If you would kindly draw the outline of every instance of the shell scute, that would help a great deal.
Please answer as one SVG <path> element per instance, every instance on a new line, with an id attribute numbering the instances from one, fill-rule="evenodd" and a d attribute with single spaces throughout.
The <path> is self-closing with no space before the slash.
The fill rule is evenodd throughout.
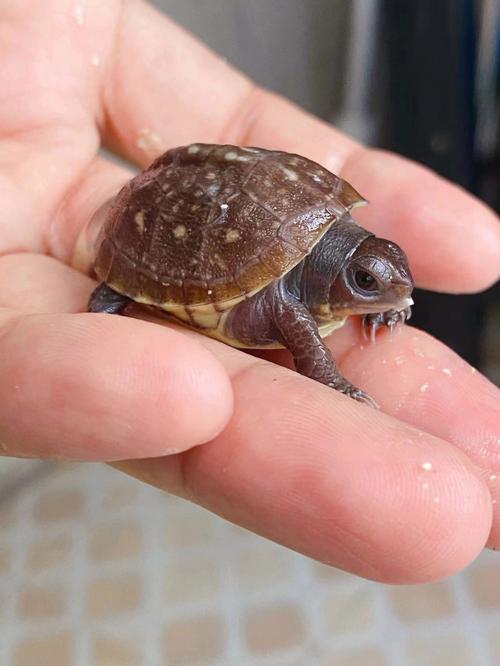
<path id="1" fill-rule="evenodd" d="M 260 289 L 295 266 L 314 246 L 336 219 L 363 200 L 352 187 L 317 164 L 297 155 L 255 148 L 243 148 L 225 145 L 194 144 L 168 151 L 122 189 L 113 205 L 104 228 L 95 266 L 98 276 L 119 291 L 134 299 L 172 309 L 182 306 L 199 307 L 203 305 L 233 303 Z"/>

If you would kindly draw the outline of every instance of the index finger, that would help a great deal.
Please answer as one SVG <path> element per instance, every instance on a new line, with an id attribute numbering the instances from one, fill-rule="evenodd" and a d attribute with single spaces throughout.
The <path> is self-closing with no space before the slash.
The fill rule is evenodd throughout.
<path id="1" fill-rule="evenodd" d="M 280 97 L 259 89 L 249 80 L 168 19 L 145 3 L 125 3 L 118 29 L 111 76 L 106 80 L 103 97 L 107 121 L 103 129 L 105 140 L 119 152 L 141 166 L 148 164 L 155 155 L 172 146 L 195 141 L 257 145 L 306 155 L 349 180 L 372 204 L 356 216 L 368 228 L 399 243 L 408 254 L 414 275 L 421 286 L 447 291 L 472 291 L 486 287 L 498 278 L 500 269 L 500 227 L 494 213 L 467 193 L 420 166 L 395 155 L 367 149 L 335 129 Z"/>

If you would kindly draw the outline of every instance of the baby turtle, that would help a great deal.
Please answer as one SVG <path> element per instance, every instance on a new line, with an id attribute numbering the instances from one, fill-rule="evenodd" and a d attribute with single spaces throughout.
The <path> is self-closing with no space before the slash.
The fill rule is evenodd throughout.
<path id="1" fill-rule="evenodd" d="M 316 163 L 298 155 L 261 149 L 199 143 L 169 150 L 122 188 L 111 206 L 96 246 L 95 272 L 101 283 L 90 297 L 90 312 L 121 313 L 131 300 L 164 310 L 169 318 L 233 346 L 243 348 L 287 348 L 293 356 L 297 371 L 363 402 L 375 404 L 368 395 L 341 376 L 332 355 L 322 338 L 343 325 L 348 315 L 364 314 L 364 325 L 373 335 L 382 324 L 391 327 L 409 317 L 413 282 L 404 252 L 394 243 L 374 236 L 355 222 L 350 213 L 353 208 L 367 203 L 348 183 Z"/>

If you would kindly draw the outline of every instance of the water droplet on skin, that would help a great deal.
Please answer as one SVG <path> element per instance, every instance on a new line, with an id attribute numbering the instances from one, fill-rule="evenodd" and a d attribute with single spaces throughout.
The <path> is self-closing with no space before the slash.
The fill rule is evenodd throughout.
<path id="1" fill-rule="evenodd" d="M 144 128 L 139 131 L 139 136 L 136 143 L 137 147 L 139 148 L 148 154 L 156 155 L 162 152 L 162 139 L 160 135 L 149 128 Z"/>
<path id="2" fill-rule="evenodd" d="M 443 368 L 442 371 L 445 374 L 449 376 L 452 376 L 452 371 L 448 368 Z"/>
<path id="3" fill-rule="evenodd" d="M 432 370 L 436 369 L 435 368 L 435 366 L 433 365 L 429 365 L 428 364 L 427 369 Z"/>
<path id="4" fill-rule="evenodd" d="M 76 5 L 75 5 L 73 13 L 75 18 L 78 25 L 82 26 L 84 23 L 84 11 L 82 5 L 78 4 Z"/>
<path id="5" fill-rule="evenodd" d="M 475 367 L 471 366 L 471 374 L 475 374 L 477 371 L 477 369 Z"/>
<path id="6" fill-rule="evenodd" d="M 425 355 L 423 351 L 417 348 L 416 347 L 413 351 L 415 355 L 424 358 L 425 356 Z"/>
<path id="7" fill-rule="evenodd" d="M 430 471 L 432 468 L 432 463 L 430 462 L 426 462 L 421 465 L 421 467 L 426 471 Z"/>
<path id="8" fill-rule="evenodd" d="M 427 383 L 425 383 L 420 386 L 420 392 L 423 393 L 427 392 L 428 388 L 429 390 L 429 384 Z"/>
<path id="9" fill-rule="evenodd" d="M 494 475 L 494 474 L 490 476 L 489 479 L 489 480 L 493 481 L 497 479 L 497 475 Z"/>

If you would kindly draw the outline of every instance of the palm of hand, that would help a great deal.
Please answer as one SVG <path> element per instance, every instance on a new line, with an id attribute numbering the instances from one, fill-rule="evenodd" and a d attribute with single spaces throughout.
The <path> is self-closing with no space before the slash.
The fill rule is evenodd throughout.
<path id="1" fill-rule="evenodd" d="M 340 331 L 329 341 L 346 374 L 375 397 L 387 414 L 375 412 L 286 370 L 288 355 L 273 356 L 284 368 L 199 337 L 131 318 L 82 314 L 94 282 L 73 267 L 87 267 L 89 259 L 83 229 L 93 213 L 131 174 L 98 154 L 100 142 L 141 167 L 164 148 L 196 140 L 266 146 L 303 153 L 354 183 L 374 203 L 356 216 L 362 224 L 401 244 L 408 252 L 415 277 L 421 286 L 453 291 L 482 289 L 498 277 L 500 234 L 495 216 L 473 198 L 423 169 L 396 156 L 368 150 L 281 99 L 254 88 L 250 82 L 150 8 L 139 3 L 97 2 L 76 5 L 66 0 L 41 3 L 10 0 L 0 9 L 0 187 L 2 206 L 0 245 L 0 444 L 7 455 L 114 461 L 131 474 L 198 502 L 240 524 L 312 556 L 363 575 L 393 582 L 428 580 L 463 567 L 486 544 L 500 544 L 500 520 L 495 510 L 500 486 L 500 403 L 497 390 L 436 340 L 408 326 L 396 336 L 381 335 L 376 345 L 363 348 L 356 323 Z"/>

